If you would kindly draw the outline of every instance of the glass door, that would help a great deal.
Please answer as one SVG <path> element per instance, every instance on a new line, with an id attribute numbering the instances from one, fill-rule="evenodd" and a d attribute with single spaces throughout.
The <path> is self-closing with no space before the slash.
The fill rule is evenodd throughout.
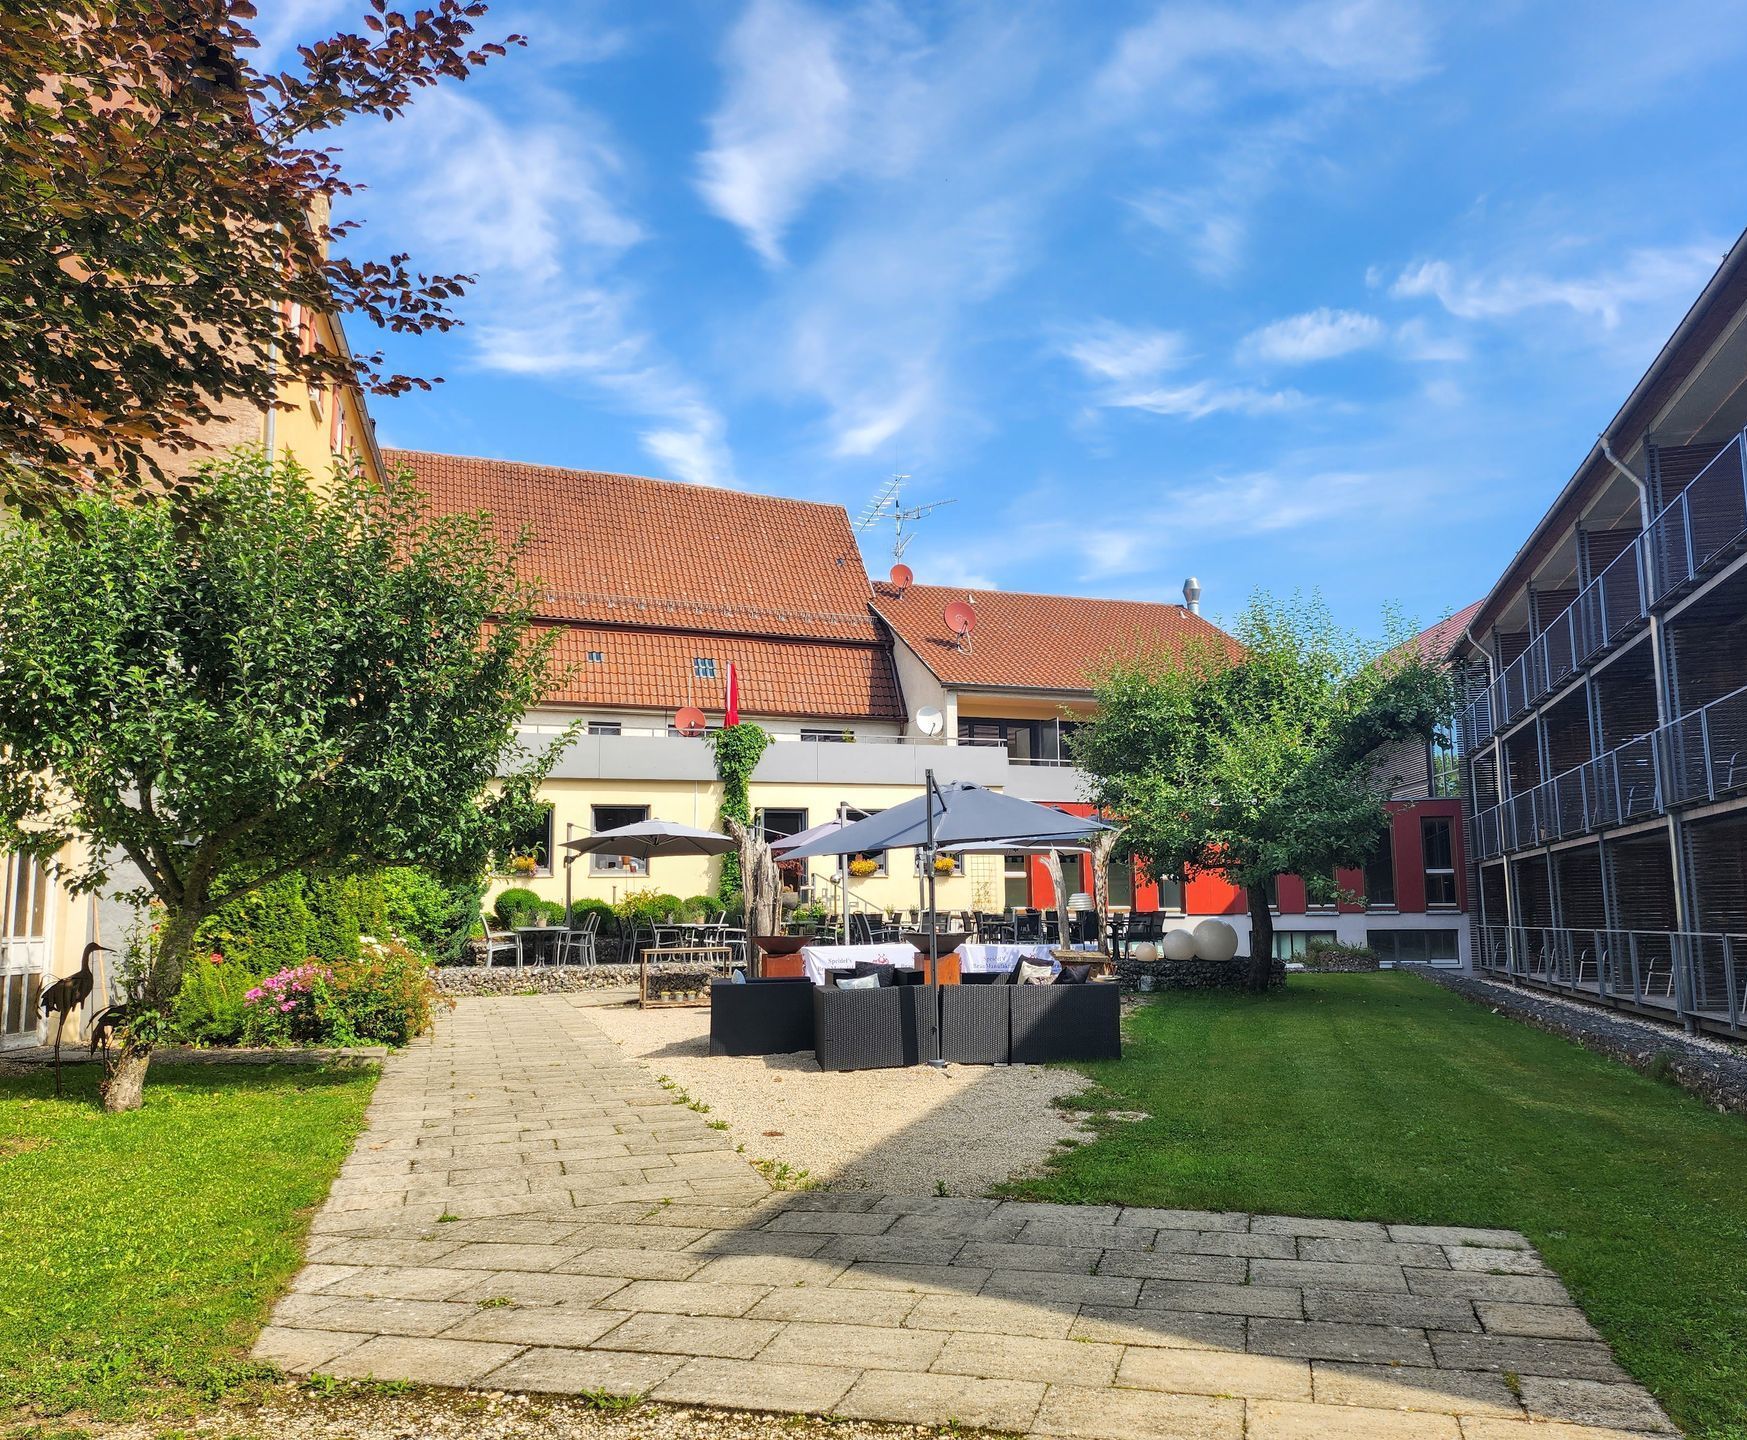
<path id="1" fill-rule="evenodd" d="M 0 857 L 0 1048 L 38 1044 L 42 1030 L 37 1001 L 48 976 L 53 912 L 51 878 L 38 862 L 28 857 L 8 853 Z"/>

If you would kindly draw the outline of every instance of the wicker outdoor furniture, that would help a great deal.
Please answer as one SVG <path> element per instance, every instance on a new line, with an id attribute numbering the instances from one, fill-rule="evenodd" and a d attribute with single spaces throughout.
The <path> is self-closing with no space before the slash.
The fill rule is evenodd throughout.
<path id="1" fill-rule="evenodd" d="M 932 1058 L 937 1054 L 940 987 L 901 983 L 864 990 L 812 987 L 815 1056 L 822 1070 L 837 1071 L 916 1065 Z"/>
<path id="2" fill-rule="evenodd" d="M 748 1056 L 785 1054 L 809 1050 L 814 1046 L 813 986 L 803 976 L 789 979 L 750 979 L 744 983 L 717 981 L 710 986 L 710 1053 L 714 1055 Z"/>
<path id="3" fill-rule="evenodd" d="M 1003 986 L 1011 1000 L 1012 1063 L 1043 1063 L 1072 1060 L 1116 1059 L 1121 1056 L 1119 987 L 1109 982 L 1071 984 Z"/>

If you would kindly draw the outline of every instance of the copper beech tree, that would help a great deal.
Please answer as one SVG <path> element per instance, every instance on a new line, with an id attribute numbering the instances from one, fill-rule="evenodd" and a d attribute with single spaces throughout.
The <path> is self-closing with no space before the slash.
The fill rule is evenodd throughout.
<path id="1" fill-rule="evenodd" d="M 421 88 L 465 77 L 522 37 L 485 42 L 474 35 L 485 4 L 450 0 L 402 13 L 381 0 L 359 0 L 363 28 L 302 46 L 288 69 L 256 68 L 255 6 L 244 0 L 8 0 L 0 9 L 0 350 L 0 498 L 32 514 L 56 508 L 99 471 L 135 490 L 161 487 L 201 445 L 201 427 L 242 407 L 266 408 L 287 378 L 318 386 L 347 381 L 388 396 L 431 382 L 385 370 L 381 353 L 340 354 L 315 348 L 293 311 L 356 313 L 395 333 L 442 331 L 458 323 L 450 307 L 470 277 L 420 272 L 405 253 L 358 259 L 341 252 L 355 222 L 328 218 L 355 187 L 342 176 L 334 131 L 353 117 L 397 118 Z"/>
<path id="2" fill-rule="evenodd" d="M 318 493 L 295 465 L 244 452 L 202 470 L 199 506 L 92 491 L 68 502 L 77 524 L 23 519 L 0 527 L 0 846 L 41 857 L 75 893 L 138 886 L 137 899 L 160 902 L 163 922 L 132 978 L 137 994 L 104 1090 L 109 1109 L 137 1106 L 152 1046 L 179 990 L 201 921 L 228 903 L 289 873 L 341 876 L 391 865 L 418 865 L 446 884 L 474 881 L 541 812 L 534 793 L 566 737 L 537 757 L 518 742 L 521 717 L 547 693 L 550 634 L 534 624 L 535 589 L 517 576 L 519 546 L 501 550 L 483 516 L 436 516 L 403 476 L 376 487 L 339 466 Z"/>
<path id="3" fill-rule="evenodd" d="M 1282 602 L 1258 596 L 1234 626 L 1235 646 L 1221 640 L 1189 643 L 1176 653 L 1121 661 L 1108 666 L 1094 683 L 1099 713 L 1072 738 L 1072 758 L 1091 776 L 1091 799 L 1125 823 L 1122 843 L 1153 876 L 1182 879 L 1194 870 L 1219 874 L 1244 893 L 1252 927 L 1247 989 L 1266 990 L 1273 957 L 1269 884 L 1282 873 L 1302 876 L 1313 899 L 1335 900 L 1334 871 L 1363 866 L 1388 822 L 1384 798 L 1405 779 L 1390 770 L 1403 742 L 1430 741 L 1452 711 L 1452 682 L 1445 668 L 1426 659 L 1393 621 L 1390 640 L 1377 645 L 1339 628 L 1318 597 Z"/>

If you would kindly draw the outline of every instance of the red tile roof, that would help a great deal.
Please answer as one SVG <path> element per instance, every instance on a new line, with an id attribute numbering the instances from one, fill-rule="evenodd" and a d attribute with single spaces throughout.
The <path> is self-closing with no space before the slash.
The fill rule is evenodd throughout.
<path id="1" fill-rule="evenodd" d="M 713 716 L 724 710 L 728 662 L 739 666 L 742 708 L 748 715 L 793 718 L 901 720 L 904 716 L 890 659 L 883 646 L 827 643 L 566 625 L 553 657 L 554 672 L 567 674 L 547 699 L 550 704 L 581 707 L 641 708 L 671 711 L 690 702 Z M 695 679 L 693 661 L 699 657 L 715 660 L 715 679 Z"/>
<path id="2" fill-rule="evenodd" d="M 1484 599 L 1474 602 L 1416 636 L 1412 642 L 1428 661 L 1439 662 L 1448 660 L 1469 625 L 1485 603 Z"/>
<path id="3" fill-rule="evenodd" d="M 1201 638 L 1223 644 L 1235 654 L 1236 642 L 1209 622 L 1180 605 L 913 585 L 900 592 L 887 582 L 875 584 L 874 609 L 945 685 L 1089 692 L 1091 675 L 1109 660 L 1156 652 L 1175 653 L 1184 643 Z M 968 648 L 961 648 L 942 616 L 948 602 L 969 599 L 977 618 Z"/>
<path id="4" fill-rule="evenodd" d="M 870 587 L 847 515 L 841 507 L 649 478 L 404 450 L 386 450 L 389 467 L 409 466 L 439 512 L 491 512 L 505 542 L 526 526 L 532 534 L 523 569 L 528 578 L 541 581 L 548 595 L 543 609 L 548 618 L 722 633 L 877 641 L 869 611 Z"/>
<path id="5" fill-rule="evenodd" d="M 868 608 L 871 590 L 845 511 L 838 507 L 632 476 L 400 450 L 384 451 L 389 468 L 409 467 L 439 513 L 488 512 L 506 544 L 526 526 L 532 535 L 521 569 L 545 591 L 540 616 L 565 628 L 554 657 L 556 670 L 571 672 L 547 699 L 551 704 L 669 710 L 690 702 L 711 713 L 722 710 L 728 662 L 740 666 L 742 708 L 748 715 L 891 720 L 904 718 L 890 656 Z M 697 679 L 692 672 L 697 657 L 715 660 L 716 679 Z"/>

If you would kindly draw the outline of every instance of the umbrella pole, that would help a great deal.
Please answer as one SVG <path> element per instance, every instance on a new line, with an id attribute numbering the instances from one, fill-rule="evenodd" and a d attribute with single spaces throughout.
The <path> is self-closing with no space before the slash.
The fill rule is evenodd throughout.
<path id="1" fill-rule="evenodd" d="M 841 942 L 846 945 L 850 943 L 850 933 L 849 916 L 850 912 L 848 878 L 848 856 L 840 854 L 838 858 L 838 881 L 839 901 L 841 912 L 841 926 L 840 930 Z M 846 825 L 847 802 L 839 801 L 837 819 L 840 830 Z"/>
<path id="2" fill-rule="evenodd" d="M 926 835 L 925 862 L 927 869 L 927 883 L 929 918 L 929 947 L 930 977 L 938 981 L 939 966 L 938 953 L 938 923 L 935 860 L 937 852 L 933 801 L 934 795 L 934 772 L 929 768 L 925 773 L 926 817 Z M 936 1055 L 930 1058 L 930 1064 L 937 1068 L 944 1068 L 943 1039 L 937 1024 L 936 1031 Z"/>

